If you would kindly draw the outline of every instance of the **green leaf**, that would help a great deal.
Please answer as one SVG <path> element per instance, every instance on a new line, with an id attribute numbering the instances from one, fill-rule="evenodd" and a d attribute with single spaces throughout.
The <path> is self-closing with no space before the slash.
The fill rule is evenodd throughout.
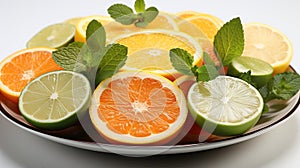
<path id="1" fill-rule="evenodd" d="M 186 51 L 182 49 L 178 48 L 173 48 L 175 49 L 171 49 L 169 53 L 170 59 L 171 62 L 174 68 L 181 73 L 187 75 L 193 75 L 192 68 L 194 60 L 192 55 Z"/>
<path id="2" fill-rule="evenodd" d="M 74 47 L 81 48 L 85 45 L 84 44 L 83 42 L 74 42 L 70 43 L 67 47 Z"/>
<path id="3" fill-rule="evenodd" d="M 238 17 L 237 17 L 228 22 L 221 27 L 221 28 L 217 33 L 214 39 L 214 46 L 218 55 L 221 59 L 224 66 L 226 66 L 230 64 L 233 59 L 242 55 L 244 48 L 244 34 L 243 29 L 240 18 Z"/>
<path id="4" fill-rule="evenodd" d="M 124 65 L 127 58 L 128 47 L 118 44 L 111 44 L 106 47 L 106 52 L 105 52 L 99 65 L 96 77 L 96 85 L 101 82 L 101 81 L 110 77 L 120 70 L 120 68 Z"/>
<path id="5" fill-rule="evenodd" d="M 201 81 L 206 82 L 214 79 L 219 76 L 219 73 L 216 67 L 211 65 L 204 65 L 200 67 L 197 70 L 197 81 Z"/>
<path id="6" fill-rule="evenodd" d="M 207 65 L 216 66 L 215 62 L 211 59 L 210 55 L 206 52 L 203 52 L 203 58 L 205 65 Z"/>
<path id="7" fill-rule="evenodd" d="M 139 13 L 142 12 L 146 11 L 145 10 L 145 4 L 144 0 L 136 0 L 135 3 L 134 8 L 135 6 L 135 11 Z"/>
<path id="8" fill-rule="evenodd" d="M 274 99 L 276 99 L 287 100 L 294 96 L 299 91 L 300 87 L 300 78 L 299 74 L 290 72 L 286 72 L 284 73 L 275 75 L 273 79 L 270 81 L 263 87 L 259 89 L 260 92 L 266 103 L 267 102 Z"/>
<path id="9" fill-rule="evenodd" d="M 75 67 L 79 70 L 77 71 L 84 71 L 85 69 L 85 65 L 78 62 L 78 56 L 82 48 L 70 46 L 72 47 L 64 47 L 60 48 L 55 51 L 52 52 L 52 56 L 55 62 L 64 69 L 67 70 L 74 71 Z"/>
<path id="10" fill-rule="evenodd" d="M 143 14 L 144 20 L 144 22 L 149 23 L 150 23 L 156 18 L 159 13 L 158 9 L 154 7 L 150 7 L 148 8 L 147 8 Z"/>
<path id="11" fill-rule="evenodd" d="M 125 5 L 121 4 L 114 4 L 108 8 L 108 12 L 110 16 L 118 22 L 125 25 L 129 25 L 134 23 L 135 21 L 135 14 L 134 14 L 132 9 L 129 7 Z"/>
<path id="12" fill-rule="evenodd" d="M 86 36 L 88 46 L 94 51 L 97 51 L 103 49 L 105 47 L 106 39 L 106 33 L 104 28 L 101 23 L 96 20 L 92 20 L 88 25 L 87 27 Z"/>
<path id="13" fill-rule="evenodd" d="M 257 88 L 257 83 L 254 82 L 251 75 L 251 70 L 248 71 L 243 73 L 242 73 L 238 75 L 238 78 L 243 80 L 250 84 L 256 88 Z"/>

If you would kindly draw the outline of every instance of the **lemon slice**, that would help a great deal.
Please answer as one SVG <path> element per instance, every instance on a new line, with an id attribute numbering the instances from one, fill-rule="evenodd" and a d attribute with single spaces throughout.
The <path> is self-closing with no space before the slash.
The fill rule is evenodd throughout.
<path id="1" fill-rule="evenodd" d="M 49 26 L 45 28 L 40 31 L 29 40 L 26 45 L 28 47 L 26 48 L 42 47 L 57 48 L 65 46 L 74 40 L 75 30 L 75 26 L 71 24 L 65 23 L 57 23 L 59 24 L 54 24 Z"/>
<path id="2" fill-rule="evenodd" d="M 188 96 L 188 103 L 189 109 L 195 118 L 200 127 L 216 135 L 225 136 L 239 135 L 244 133 L 255 125 L 259 119 L 261 115 L 264 103 L 262 98 L 259 92 L 253 86 L 242 80 L 237 78 L 226 76 L 220 76 L 215 79 L 208 82 L 201 82 L 193 84 L 189 91 Z"/>
<path id="3" fill-rule="evenodd" d="M 66 128 L 71 125 L 77 121 L 77 114 L 80 114 L 84 112 L 88 109 L 89 102 L 91 94 L 91 90 L 90 85 L 88 79 L 84 75 L 69 71 L 55 71 L 44 74 L 38 77 L 33 80 L 25 87 L 21 93 L 19 100 L 19 109 L 21 113 L 28 122 L 35 126 L 39 128 L 50 130 L 61 129 Z"/>
<path id="4" fill-rule="evenodd" d="M 281 32 L 277 29 L 268 25 L 263 24 L 259 23 L 248 23 L 243 26 L 244 30 L 245 40 L 245 46 L 244 50 L 243 55 L 253 57 L 264 60 L 266 62 L 270 63 L 274 69 L 274 74 L 282 73 L 286 71 L 291 61 L 293 54 L 293 48 L 291 43 L 287 36 Z"/>

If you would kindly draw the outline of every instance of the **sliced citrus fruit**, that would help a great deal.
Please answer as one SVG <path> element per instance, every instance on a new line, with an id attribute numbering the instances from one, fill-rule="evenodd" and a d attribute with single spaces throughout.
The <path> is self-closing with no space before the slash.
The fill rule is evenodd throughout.
<path id="1" fill-rule="evenodd" d="M 86 41 L 86 30 L 88 25 L 91 21 L 95 19 L 96 20 L 102 24 L 103 26 L 113 21 L 113 19 L 107 16 L 95 15 L 94 16 L 90 16 L 82 17 L 78 22 L 76 26 L 75 41 L 84 42 Z"/>
<path id="2" fill-rule="evenodd" d="M 253 57 L 264 60 L 266 62 L 270 63 L 274 69 L 274 74 L 281 73 L 285 72 L 289 66 L 293 55 L 293 48 L 291 43 L 287 36 L 275 28 L 271 27 L 271 26 L 259 23 L 248 23 L 243 26 L 244 30 L 245 44 L 243 55 Z"/>
<path id="3" fill-rule="evenodd" d="M 246 72 L 251 71 L 251 78 L 255 83 L 257 86 L 259 88 L 263 86 L 272 78 L 273 70 L 272 66 L 268 63 L 260 59 L 259 59 L 252 57 L 248 57 L 244 56 L 242 57 L 238 57 L 232 60 L 231 64 L 228 67 L 227 75 L 238 77 L 244 73 L 248 73 Z"/>
<path id="4" fill-rule="evenodd" d="M 259 92 L 251 85 L 244 81 L 240 79 L 228 76 L 220 76 L 215 79 L 207 82 L 199 82 L 194 84 L 190 89 L 188 96 L 188 105 L 190 111 L 196 119 L 196 121 L 203 129 L 216 135 L 224 136 L 228 136 L 237 135 L 244 133 L 255 125 L 259 119 L 261 115 L 264 104 L 263 100 Z"/>
<path id="5" fill-rule="evenodd" d="M 7 57 L 1 61 L 0 66 L 0 85 L 1 93 L 9 99 L 15 102 L 17 102 L 21 91 L 29 81 L 40 75 L 50 71 L 63 69 L 57 65 L 52 58 L 52 53 L 53 49 L 47 48 L 33 48 L 31 49 L 24 49 L 16 52 Z"/>
<path id="6" fill-rule="evenodd" d="M 102 82 L 96 89 L 93 95 L 90 110 L 90 117 L 94 126 L 102 136 L 112 143 L 125 144 L 144 145 L 153 144 L 157 145 L 166 143 L 173 139 L 180 131 L 186 120 L 188 114 L 184 96 L 180 89 L 170 81 L 162 76 L 147 72 L 142 71 L 136 72 L 132 71 L 130 72 L 121 72 L 110 78 Z"/>
<path id="7" fill-rule="evenodd" d="M 217 18 L 217 17 L 210 14 L 202 13 L 198 13 L 194 12 L 191 15 L 182 13 L 177 14 L 177 15 L 179 18 L 180 19 L 178 24 L 179 30 L 189 34 L 195 37 L 199 37 L 199 31 L 205 35 L 211 41 L 215 40 L 214 39 L 214 37 L 218 31 L 224 23 L 221 19 Z M 189 24 L 192 24 L 196 27 L 194 27 Z"/>
<path id="8" fill-rule="evenodd" d="M 83 115 L 83 113 L 88 109 L 91 92 L 90 84 L 88 80 L 84 75 L 75 72 L 60 70 L 62 71 L 57 71 L 49 72 L 38 77 L 33 80 L 29 83 L 25 87 L 21 93 L 19 100 L 19 109 L 21 113 L 28 122 L 35 126 L 39 128 L 50 130 L 62 129 L 67 127 L 73 124 L 77 121 L 77 116 Z"/>
<path id="9" fill-rule="evenodd" d="M 29 40 L 26 45 L 28 47 L 26 48 L 42 47 L 57 48 L 65 46 L 74 40 L 75 30 L 75 26 L 71 24 L 65 23 L 57 23 L 59 24 L 54 24 L 46 27 L 40 31 Z"/>
<path id="10" fill-rule="evenodd" d="M 113 42 L 122 44 L 128 47 L 128 58 L 125 65 L 121 70 L 145 70 L 153 72 L 164 76 L 172 80 L 175 78 L 178 73 L 173 67 L 170 61 L 169 54 L 169 50 L 173 48 L 180 48 L 186 50 L 194 56 L 194 65 L 202 63 L 202 50 L 200 45 L 190 36 L 184 33 L 174 31 L 158 29 L 151 30 L 146 30 L 124 35 L 118 36 Z"/>

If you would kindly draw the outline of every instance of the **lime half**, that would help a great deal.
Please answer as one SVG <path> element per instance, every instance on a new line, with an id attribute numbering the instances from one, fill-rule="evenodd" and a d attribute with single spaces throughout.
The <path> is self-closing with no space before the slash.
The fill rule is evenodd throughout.
<path id="1" fill-rule="evenodd" d="M 188 103 L 189 109 L 192 114 L 195 118 L 198 125 L 207 131 L 212 133 L 216 135 L 225 136 L 237 135 L 241 134 L 245 132 L 255 125 L 259 119 L 261 115 L 263 107 L 263 100 L 259 92 L 253 86 L 242 80 L 237 78 L 226 76 L 220 76 L 215 79 L 207 82 L 200 82 L 193 84 L 189 91 L 188 96 Z"/>
<path id="2" fill-rule="evenodd" d="M 76 29 L 74 25 L 67 23 L 57 23 L 59 24 L 54 24 L 49 26 L 45 28 L 40 31 L 30 39 L 27 43 L 27 48 L 40 47 L 44 47 L 57 48 L 65 46 L 74 40 L 75 33 Z"/>
<path id="3" fill-rule="evenodd" d="M 78 120 L 77 115 L 82 115 L 88 108 L 91 95 L 91 90 L 90 85 L 88 79 L 83 75 L 78 73 L 62 70 L 64 71 L 55 71 L 44 74 L 36 78 L 26 85 L 21 94 L 19 98 L 19 109 L 21 113 L 28 122 L 35 126 L 39 128 L 46 129 L 50 130 L 61 129 L 65 128 L 73 124 Z"/>
<path id="4" fill-rule="evenodd" d="M 250 69 L 251 71 L 251 79 L 256 83 L 258 88 L 259 88 L 265 85 L 272 77 L 273 71 L 273 67 L 268 63 L 262 60 L 256 58 L 243 56 L 242 57 L 238 57 L 234 59 L 233 60 L 230 65 L 229 65 L 227 74 L 231 76 L 233 76 L 237 77 L 243 73 L 248 72 Z"/>

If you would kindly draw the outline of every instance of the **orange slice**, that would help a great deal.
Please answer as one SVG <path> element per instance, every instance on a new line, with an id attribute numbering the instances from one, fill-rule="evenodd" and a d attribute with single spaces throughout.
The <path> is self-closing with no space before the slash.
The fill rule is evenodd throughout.
<path id="1" fill-rule="evenodd" d="M 173 83 L 167 79 L 158 75 L 152 73 L 141 71 L 138 72 L 133 71 L 129 72 L 121 72 L 102 82 L 96 89 L 93 95 L 89 113 L 93 124 L 99 133 L 109 141 L 113 143 L 122 144 L 147 145 L 150 144 L 160 145 L 168 142 L 174 138 L 181 130 L 186 120 L 188 112 L 187 110 L 185 98 L 181 90 Z"/>
<path id="2" fill-rule="evenodd" d="M 180 20 L 181 19 L 178 24 L 179 30 L 187 33 L 193 36 L 197 31 L 195 32 L 195 28 L 196 28 L 203 33 L 206 37 L 212 41 L 213 41 L 214 37 L 218 31 L 224 23 L 222 20 L 213 15 L 205 13 L 192 12 L 190 11 L 191 12 L 186 12 L 176 13 Z M 196 27 L 191 27 L 190 23 L 191 24 L 192 24 Z M 199 36 L 198 34 L 195 36 Z"/>
<path id="3" fill-rule="evenodd" d="M 26 49 L 18 51 L 12 54 L 1 61 L 0 66 L 0 85 L 1 93 L 9 99 L 15 102 L 17 102 L 21 91 L 30 81 L 40 75 L 51 71 L 63 69 L 57 65 L 52 58 L 52 53 L 53 49 L 47 48 L 32 48 L 30 49 Z"/>
<path id="4" fill-rule="evenodd" d="M 291 43 L 287 36 L 275 28 L 271 27 L 271 26 L 259 23 L 249 23 L 242 26 L 244 27 L 245 45 L 243 55 L 257 58 L 262 60 L 271 64 L 274 70 L 274 74 L 281 73 L 285 72 L 289 66 L 292 59 L 293 53 L 293 48 Z"/>
<path id="5" fill-rule="evenodd" d="M 194 38 L 184 33 L 174 31 L 158 29 L 151 30 L 146 30 L 134 33 L 118 36 L 113 42 L 122 44 L 128 47 L 128 58 L 125 65 L 121 70 L 145 70 L 153 72 L 159 74 L 168 78 L 172 80 L 179 74 L 173 67 L 170 61 L 169 54 L 169 50 L 173 48 L 180 48 L 184 49 L 190 53 L 194 56 L 194 65 L 202 64 L 202 51 L 201 47 Z"/>

